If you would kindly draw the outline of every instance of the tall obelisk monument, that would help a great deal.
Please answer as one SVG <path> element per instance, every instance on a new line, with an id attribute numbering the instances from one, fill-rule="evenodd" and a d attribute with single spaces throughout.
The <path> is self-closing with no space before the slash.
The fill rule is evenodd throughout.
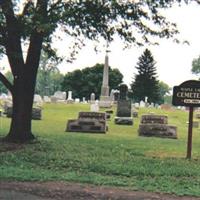
<path id="1" fill-rule="evenodd" d="M 109 62 L 108 53 L 110 51 L 106 50 L 105 62 L 103 72 L 103 81 L 102 83 L 101 92 L 99 106 L 102 107 L 107 108 L 111 107 L 111 99 L 109 95 L 109 67 L 108 60 Z"/>
<path id="2" fill-rule="evenodd" d="M 108 55 L 108 51 L 106 51 L 105 62 L 103 72 L 103 80 L 101 90 L 101 96 L 109 96 L 109 70 L 108 59 L 109 61 Z"/>

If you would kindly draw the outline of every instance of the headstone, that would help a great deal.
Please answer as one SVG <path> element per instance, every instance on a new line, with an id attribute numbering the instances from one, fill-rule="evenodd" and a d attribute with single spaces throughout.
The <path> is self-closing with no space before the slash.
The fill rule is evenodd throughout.
<path id="1" fill-rule="evenodd" d="M 195 117 L 198 119 L 200 119 L 200 113 L 196 113 Z"/>
<path id="2" fill-rule="evenodd" d="M 135 103 L 134 106 L 137 110 L 140 106 L 140 104 L 139 103 Z"/>
<path id="3" fill-rule="evenodd" d="M 82 101 L 85 105 L 87 102 L 85 97 L 83 97 L 82 100 Z"/>
<path id="4" fill-rule="evenodd" d="M 194 121 L 193 119 L 192 126 L 194 128 L 199 128 L 199 121 Z M 189 124 L 189 122 L 186 123 Z"/>
<path id="5" fill-rule="evenodd" d="M 131 101 L 129 100 L 127 100 L 127 95 L 128 89 L 127 85 L 123 84 L 121 84 L 120 87 L 120 96 L 118 101 L 117 102 L 117 111 L 115 119 L 115 123 L 117 124 L 124 125 L 133 125 L 133 120 L 131 112 Z"/>
<path id="6" fill-rule="evenodd" d="M 195 128 L 199 128 L 199 121 L 193 121 L 193 127 Z"/>
<path id="7" fill-rule="evenodd" d="M 34 108 L 36 107 L 32 108 L 32 119 L 37 120 L 41 120 L 42 117 L 41 108 Z"/>
<path id="8" fill-rule="evenodd" d="M 52 103 L 57 103 L 57 98 L 55 96 L 51 96 L 50 98 Z"/>
<path id="9" fill-rule="evenodd" d="M 42 97 L 40 95 L 36 94 L 34 96 L 34 104 L 37 106 L 41 107 L 43 103 Z"/>
<path id="10" fill-rule="evenodd" d="M 33 107 L 32 110 L 32 119 L 35 120 L 41 120 L 42 116 L 42 109 L 38 107 Z M 12 116 L 12 106 L 9 106 L 9 108 L 8 106 L 5 112 L 5 113 L 8 118 L 11 118 Z"/>
<path id="11" fill-rule="evenodd" d="M 66 92 L 58 91 L 56 91 L 53 96 L 57 98 L 57 100 L 65 101 L 66 99 Z"/>
<path id="12" fill-rule="evenodd" d="M 93 104 L 95 103 L 95 93 L 91 93 L 90 98 L 90 103 Z"/>
<path id="13" fill-rule="evenodd" d="M 148 98 L 149 97 L 145 96 L 145 107 L 148 107 Z"/>
<path id="14" fill-rule="evenodd" d="M 175 126 L 168 125 L 168 117 L 164 115 L 146 114 L 147 115 L 142 115 L 138 131 L 140 136 L 145 136 L 149 137 L 152 136 L 164 138 L 168 138 L 177 139 L 177 127 Z"/>
<path id="15" fill-rule="evenodd" d="M 136 111 L 135 108 L 132 112 L 133 119 L 134 118 L 138 118 L 138 111 Z"/>
<path id="16" fill-rule="evenodd" d="M 105 113 L 97 112 L 79 112 L 79 114 L 78 119 L 74 120 L 68 120 L 67 127 L 66 126 L 66 131 L 73 132 L 80 132 L 97 133 L 106 133 L 107 129 L 106 122 L 106 115 Z"/>
<path id="17" fill-rule="evenodd" d="M 93 112 L 99 112 L 99 107 L 98 102 L 94 102 L 96 103 L 90 104 L 90 111 Z"/>
<path id="18" fill-rule="evenodd" d="M 145 102 L 141 100 L 140 103 L 140 107 L 143 108 L 145 107 Z"/>
<path id="19" fill-rule="evenodd" d="M 75 103 L 80 103 L 80 99 L 79 98 L 75 98 Z"/>
<path id="20" fill-rule="evenodd" d="M 154 103 L 151 103 L 149 107 L 154 108 Z"/>
<path id="21" fill-rule="evenodd" d="M 110 98 L 113 103 L 115 99 L 114 98 L 114 94 L 115 90 L 113 88 L 110 93 Z"/>
<path id="22" fill-rule="evenodd" d="M 114 102 L 117 102 L 119 99 L 119 90 L 115 90 L 114 93 Z"/>
<path id="23" fill-rule="evenodd" d="M 72 97 L 72 91 L 68 91 L 68 94 L 67 103 L 73 103 L 74 101 Z"/>
<path id="24" fill-rule="evenodd" d="M 51 101 L 50 97 L 46 96 L 45 97 L 44 95 L 43 100 L 45 103 L 50 103 Z"/>

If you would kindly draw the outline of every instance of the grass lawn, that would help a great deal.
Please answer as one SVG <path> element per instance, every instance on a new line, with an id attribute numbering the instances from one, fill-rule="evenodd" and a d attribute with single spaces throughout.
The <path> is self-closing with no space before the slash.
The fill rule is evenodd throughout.
<path id="1" fill-rule="evenodd" d="M 78 111 L 89 111 L 89 105 L 77 104 L 70 105 L 56 104 L 48 104 L 44 106 L 42 121 L 33 121 L 33 131 L 37 139 L 36 143 L 24 145 L 19 150 L 5 151 L 6 144 L 1 144 L 0 149 L 0 180 L 18 180 L 22 181 L 29 180 L 36 181 L 59 180 L 75 182 L 88 183 L 99 185 L 104 185 L 125 187 L 134 190 L 140 190 L 173 193 L 180 195 L 189 195 L 200 196 L 200 128 L 193 128 L 193 141 L 192 160 L 186 160 L 187 126 L 188 116 L 187 112 L 178 110 L 174 111 L 166 111 L 158 109 L 139 109 L 139 118 L 134 118 L 134 126 L 125 126 L 115 125 L 113 121 L 114 114 L 108 123 L 109 131 L 105 134 L 68 133 L 64 132 L 67 120 L 71 118 L 77 118 Z M 148 112 L 153 112 L 161 114 L 167 114 L 169 119 L 169 124 L 178 126 L 178 139 L 165 139 L 149 137 L 139 137 L 137 131 L 139 125 L 140 115 Z M 8 131 L 10 120 L 6 118 L 0 118 L 0 137 L 5 136 Z"/>

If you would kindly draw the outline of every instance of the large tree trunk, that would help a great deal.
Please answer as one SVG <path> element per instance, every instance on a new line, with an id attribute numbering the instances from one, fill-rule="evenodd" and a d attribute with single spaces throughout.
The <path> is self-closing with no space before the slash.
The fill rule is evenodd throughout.
<path id="1" fill-rule="evenodd" d="M 13 108 L 11 124 L 9 133 L 8 134 L 5 139 L 6 141 L 17 142 L 24 142 L 29 141 L 35 138 L 31 131 L 31 125 L 32 111 L 34 92 L 34 88 L 35 82 L 32 78 L 32 80 L 27 80 L 27 78 L 22 77 L 17 78 L 17 76 L 14 81 L 14 91 L 12 95 L 13 95 Z"/>

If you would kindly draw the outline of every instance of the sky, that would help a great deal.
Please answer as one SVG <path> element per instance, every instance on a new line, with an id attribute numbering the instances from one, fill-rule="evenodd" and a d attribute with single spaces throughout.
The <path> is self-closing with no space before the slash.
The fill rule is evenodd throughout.
<path id="1" fill-rule="evenodd" d="M 137 71 L 135 68 L 138 59 L 146 48 L 150 49 L 153 55 L 156 62 L 157 74 L 157 79 L 166 83 L 171 87 L 178 85 L 187 80 L 194 79 L 198 79 L 197 75 L 192 75 L 191 71 L 192 65 L 192 60 L 200 55 L 200 28 L 199 24 L 200 14 L 200 6 L 194 4 L 190 4 L 192 5 L 182 7 L 176 6 L 171 9 L 166 10 L 166 14 L 168 18 L 171 21 L 176 23 L 180 32 L 179 37 L 185 40 L 189 41 L 190 45 L 186 44 L 177 44 L 170 40 L 163 39 L 159 41 L 159 46 L 147 46 L 140 48 L 134 46 L 129 49 L 123 50 L 123 42 L 117 39 L 109 46 L 110 53 L 109 54 L 109 65 L 113 68 L 118 68 L 124 77 L 123 82 L 129 85 L 133 81 L 134 75 Z M 82 69 L 86 67 L 91 67 L 98 63 L 104 63 L 106 46 L 106 42 L 102 41 L 99 45 L 100 52 L 96 53 L 94 50 L 94 46 L 93 42 L 87 42 L 86 46 L 82 48 L 78 55 L 76 60 L 72 63 L 63 62 L 59 66 L 60 71 L 65 74 L 76 69 Z M 67 37 L 65 42 L 65 40 L 55 43 L 55 47 L 57 47 L 61 55 L 66 57 L 70 54 L 67 47 L 70 43 Z M 5 57 L 3 60 L 0 60 L 0 66 L 7 66 Z"/>
<path id="2" fill-rule="evenodd" d="M 118 68 L 124 77 L 123 82 L 129 85 L 133 81 L 134 75 L 137 72 L 135 68 L 137 62 L 139 57 L 143 52 L 145 48 L 149 48 L 153 54 L 156 64 L 158 80 L 162 81 L 166 83 L 171 87 L 178 85 L 187 80 L 194 79 L 198 79 L 198 76 L 191 74 L 192 60 L 200 55 L 200 28 L 199 24 L 200 14 L 200 6 L 192 5 L 180 7 L 178 6 L 166 11 L 166 14 L 169 19 L 177 24 L 180 33 L 179 37 L 185 40 L 189 41 L 190 45 L 185 43 L 177 44 L 170 40 L 160 40 L 160 46 L 146 46 L 141 48 L 133 47 L 131 49 L 123 50 L 123 43 L 119 40 L 115 40 L 109 47 L 110 52 L 109 55 L 109 65 L 113 68 Z M 64 63 L 59 66 L 60 70 L 64 73 L 77 69 L 81 69 L 85 67 L 91 67 L 98 63 L 104 63 L 105 55 L 105 48 L 101 48 L 103 51 L 96 53 L 93 46 L 92 42 L 88 42 L 86 46 L 79 53 L 76 60 L 72 64 L 68 63 Z"/>

